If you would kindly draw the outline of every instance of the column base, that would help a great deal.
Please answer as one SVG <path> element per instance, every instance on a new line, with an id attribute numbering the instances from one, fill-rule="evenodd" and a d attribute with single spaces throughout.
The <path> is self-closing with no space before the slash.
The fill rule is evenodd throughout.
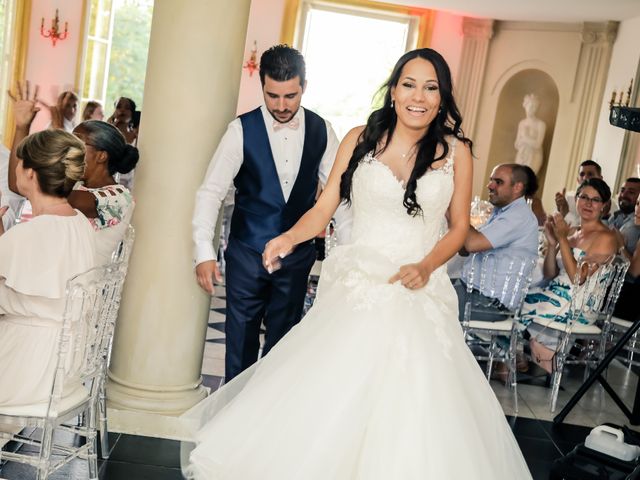
<path id="1" fill-rule="evenodd" d="M 129 410 L 134 412 L 172 416 L 180 415 L 206 397 L 210 391 L 201 384 L 201 378 L 196 382 L 187 385 L 169 386 L 140 385 L 121 380 L 109 370 L 106 388 L 108 407 L 120 410 Z"/>

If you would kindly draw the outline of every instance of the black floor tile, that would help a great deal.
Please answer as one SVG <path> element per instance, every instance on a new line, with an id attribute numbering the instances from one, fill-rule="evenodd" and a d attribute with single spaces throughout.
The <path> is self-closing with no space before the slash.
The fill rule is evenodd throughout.
<path id="1" fill-rule="evenodd" d="M 543 460 L 531 460 L 527 459 L 527 464 L 530 470 L 530 472 L 534 480 L 548 480 L 551 468 L 553 461 L 548 462 Z"/>
<path id="2" fill-rule="evenodd" d="M 552 422 L 541 422 L 542 426 L 554 442 L 570 443 L 577 444 L 583 442 L 591 430 L 590 427 L 581 426 L 562 423 L 563 424 L 555 424 Z"/>
<path id="3" fill-rule="evenodd" d="M 179 468 L 168 468 L 150 465 L 143 465 L 132 463 L 117 462 L 110 460 L 104 464 L 100 471 L 99 480 L 184 480 Z"/>
<path id="4" fill-rule="evenodd" d="M 134 464 L 140 464 L 174 468 L 180 468 L 180 441 L 123 434 L 114 447 L 107 463 L 116 462 L 126 462 Z"/>
<path id="5" fill-rule="evenodd" d="M 550 439 L 546 439 L 528 437 L 516 436 L 517 441 L 526 460 L 529 461 L 539 461 L 550 462 L 563 455 L 561 452 Z"/>
<path id="6" fill-rule="evenodd" d="M 224 307 L 213 307 L 215 308 L 211 308 L 211 311 L 225 315 L 226 315 L 226 308 Z"/>
<path id="7" fill-rule="evenodd" d="M 225 322 L 212 322 L 208 323 L 208 325 L 209 327 L 214 329 L 223 333 L 225 332 Z"/>
<path id="8" fill-rule="evenodd" d="M 221 344 L 225 344 L 225 338 L 214 338 L 212 339 L 207 339 L 206 342 L 213 343 Z"/>
<path id="9" fill-rule="evenodd" d="M 513 417 L 507 416 L 507 420 L 513 432 L 516 437 L 520 436 L 524 437 L 537 438 L 546 440 L 550 439 L 547 431 L 539 420 L 535 419 L 519 417 Z"/>

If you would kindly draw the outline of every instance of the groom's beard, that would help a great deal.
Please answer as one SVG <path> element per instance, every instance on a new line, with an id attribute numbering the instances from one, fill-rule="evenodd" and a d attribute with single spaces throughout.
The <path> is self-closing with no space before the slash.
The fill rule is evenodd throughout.
<path id="1" fill-rule="evenodd" d="M 270 114 L 273 118 L 275 120 L 279 123 L 287 123 L 293 119 L 298 112 L 299 108 L 294 112 L 292 114 L 292 111 L 287 109 L 282 111 L 274 110 L 268 110 Z M 277 116 L 279 114 L 280 118 Z"/>

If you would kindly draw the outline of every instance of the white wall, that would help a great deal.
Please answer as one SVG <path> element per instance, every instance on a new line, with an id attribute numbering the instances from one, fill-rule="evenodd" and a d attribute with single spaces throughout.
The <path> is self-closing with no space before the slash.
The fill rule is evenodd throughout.
<path id="1" fill-rule="evenodd" d="M 83 0 L 32 0 L 31 17 L 29 27 L 29 42 L 25 77 L 33 84 L 40 85 L 39 97 L 49 104 L 55 104 L 58 94 L 66 90 L 75 90 L 76 68 L 82 42 L 81 35 L 81 22 Z M 68 22 L 68 37 L 64 40 L 58 41 L 54 47 L 50 39 L 41 37 L 40 28 L 42 16 L 45 20 L 45 30 L 50 27 L 56 8 L 59 9 L 60 29 L 64 32 L 64 21 Z M 50 120 L 46 107 L 42 109 L 35 119 L 32 131 L 43 130 Z"/>
<path id="2" fill-rule="evenodd" d="M 603 102 L 598 124 L 592 158 L 602 166 L 604 178 L 613 189 L 616 181 L 616 175 L 622 151 L 625 130 L 609 125 L 609 101 L 613 90 L 626 92 L 630 81 L 636 74 L 640 57 L 640 16 L 621 22 L 613 49 Z"/>

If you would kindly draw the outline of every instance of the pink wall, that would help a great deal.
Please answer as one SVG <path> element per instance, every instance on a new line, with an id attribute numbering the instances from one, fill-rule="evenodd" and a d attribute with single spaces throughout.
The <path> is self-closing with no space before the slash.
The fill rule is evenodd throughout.
<path id="1" fill-rule="evenodd" d="M 44 101 L 50 104 L 54 104 L 58 94 L 65 90 L 74 90 L 77 63 L 81 45 L 81 20 L 83 0 L 33 0 L 29 28 L 29 42 L 25 78 L 32 83 L 40 86 L 39 97 Z M 60 27 L 64 31 L 64 21 L 68 22 L 68 36 L 66 40 L 58 41 L 54 48 L 50 39 L 44 38 L 40 35 L 40 27 L 42 16 L 45 20 L 45 29 L 49 28 L 56 9 L 59 9 Z M 44 129 L 51 119 L 45 107 L 37 116 L 32 131 L 36 131 Z"/>
<path id="2" fill-rule="evenodd" d="M 251 7 L 245 48 L 244 63 L 249 59 L 254 40 L 257 40 L 258 52 L 258 61 L 262 52 L 271 46 L 279 43 L 285 0 L 253 0 Z M 461 56 L 462 42 L 462 17 L 457 15 L 439 11 L 436 15 L 431 46 L 442 54 L 449 64 L 454 80 L 456 77 Z M 238 115 L 257 107 L 262 104 L 262 93 L 260 81 L 256 71 L 251 78 L 246 68 L 242 73 L 237 111 Z"/>
<path id="3" fill-rule="evenodd" d="M 264 51 L 275 44 L 279 43 L 285 4 L 285 0 L 254 0 L 251 5 L 243 63 L 243 66 L 250 57 L 255 39 L 257 46 L 257 62 Z M 259 75 L 256 70 L 251 77 L 247 69 L 243 69 L 240 86 L 237 113 L 242 114 L 259 106 L 263 103 L 262 90 Z"/>
<path id="4" fill-rule="evenodd" d="M 457 77 L 461 56 L 463 39 L 462 26 L 463 17 L 461 16 L 437 10 L 432 37 L 431 47 L 440 53 L 445 59 L 449 65 L 454 81 Z"/>

